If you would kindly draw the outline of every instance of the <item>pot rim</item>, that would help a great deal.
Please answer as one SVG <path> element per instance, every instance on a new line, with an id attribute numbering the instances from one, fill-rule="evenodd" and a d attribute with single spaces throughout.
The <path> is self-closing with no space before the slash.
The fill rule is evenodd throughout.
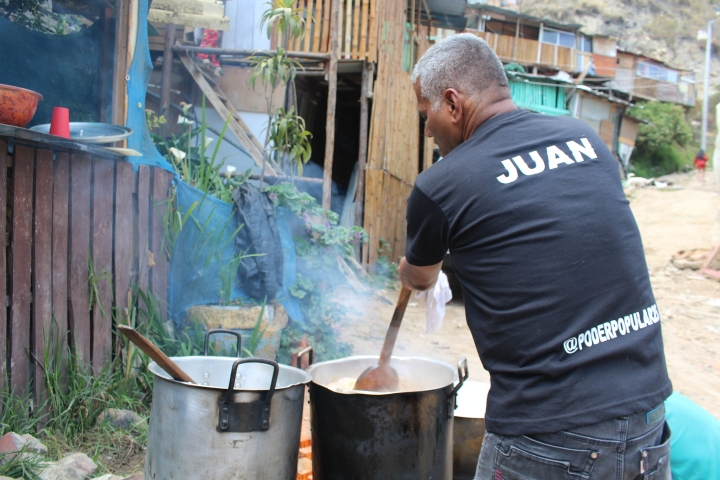
<path id="1" fill-rule="evenodd" d="M 39 93 L 31 90 L 20 87 L 13 86 L 5 84 L 0 84 L 0 90 L 10 90 L 23 91 L 31 94 L 37 97 L 38 101 L 43 100 L 43 96 Z"/>
<path id="2" fill-rule="evenodd" d="M 355 355 L 339 359 L 316 363 L 312 364 L 307 371 L 311 378 L 310 384 L 318 386 L 337 394 L 344 395 L 358 395 L 379 396 L 396 395 L 411 394 L 434 391 L 446 388 L 449 386 L 454 387 L 459 380 L 458 373 L 453 366 L 446 362 L 432 358 L 416 356 L 410 357 L 404 357 L 392 356 L 390 361 L 398 361 L 402 362 L 419 361 L 434 363 L 449 370 L 453 378 L 451 382 L 441 386 L 437 386 L 433 388 L 417 389 L 403 391 L 389 392 L 359 391 L 350 391 L 344 390 L 340 391 L 329 388 L 325 385 L 315 382 L 312 378 L 313 371 L 328 365 L 343 363 L 350 360 L 379 359 L 379 355 Z"/>
<path id="3" fill-rule="evenodd" d="M 227 386 L 220 387 L 208 385 L 197 384 L 176 380 L 170 377 L 165 370 L 153 361 L 147 366 L 148 370 L 157 378 L 177 384 L 193 388 L 197 388 L 211 390 L 221 392 L 227 391 Z M 311 381 L 311 377 L 307 372 L 288 365 L 278 364 L 281 370 L 286 369 L 296 370 L 305 375 L 305 380 L 282 386 L 276 386 L 275 391 L 288 389 L 300 385 L 306 385 Z M 209 358 L 224 360 L 226 359 L 234 361 L 239 359 L 236 357 L 212 356 L 185 356 L 183 357 L 169 357 L 174 361 L 178 359 L 201 359 L 205 360 Z M 267 388 L 263 389 L 241 388 L 242 389 L 235 388 L 233 392 L 264 392 L 268 390 Z"/>

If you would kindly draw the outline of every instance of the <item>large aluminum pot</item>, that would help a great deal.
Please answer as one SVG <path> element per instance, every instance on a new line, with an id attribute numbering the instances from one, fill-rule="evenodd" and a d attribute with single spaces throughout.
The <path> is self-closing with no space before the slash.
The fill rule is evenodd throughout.
<path id="1" fill-rule="evenodd" d="M 467 376 L 467 362 L 464 358 L 458 363 L 457 374 L 454 367 L 444 362 L 423 358 L 405 358 L 393 357 L 390 364 L 398 372 L 404 391 L 393 393 L 361 392 L 349 390 L 339 391 L 327 388 L 331 384 L 345 378 L 357 378 L 367 367 L 378 364 L 378 356 L 357 356 L 313 365 L 308 370 L 312 378 L 310 392 L 313 456 L 313 479 L 321 480 L 452 480 L 452 438 L 455 395 Z"/>
<path id="2" fill-rule="evenodd" d="M 154 362 L 148 367 L 154 375 L 153 397 L 144 474 L 146 479 L 169 480 L 221 479 L 226 480 L 296 480 L 305 385 L 311 380 L 306 372 L 268 360 L 256 358 L 209 357 L 194 356 L 172 358 L 198 385 L 175 381 Z"/>
<path id="3" fill-rule="evenodd" d="M 490 384 L 485 382 L 467 381 L 457 396 L 457 408 L 455 412 L 454 427 L 453 468 L 453 480 L 474 480 L 478 459 L 485 433 L 485 410 Z"/>

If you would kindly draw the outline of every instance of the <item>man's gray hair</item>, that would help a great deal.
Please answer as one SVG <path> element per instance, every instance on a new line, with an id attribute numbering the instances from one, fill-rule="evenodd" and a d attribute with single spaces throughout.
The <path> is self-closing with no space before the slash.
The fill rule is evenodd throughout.
<path id="1" fill-rule="evenodd" d="M 420 78 L 420 89 L 422 97 L 429 100 L 434 111 L 439 108 L 447 88 L 454 88 L 467 95 L 473 95 L 478 94 L 491 87 L 508 87 L 508 81 L 501 61 L 489 45 L 482 39 L 470 33 L 463 33 L 450 36 L 436 43 L 428 49 L 415 66 L 412 75 L 413 84 Z"/>

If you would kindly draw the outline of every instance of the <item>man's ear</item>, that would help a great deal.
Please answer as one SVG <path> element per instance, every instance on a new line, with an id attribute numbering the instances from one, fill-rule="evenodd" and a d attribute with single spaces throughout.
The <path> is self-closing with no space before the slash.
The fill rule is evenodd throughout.
<path id="1" fill-rule="evenodd" d="M 444 93 L 444 98 L 447 103 L 447 107 L 454 123 L 458 123 L 461 121 L 463 113 L 463 106 L 460 95 L 458 91 L 452 88 L 447 88 Z"/>

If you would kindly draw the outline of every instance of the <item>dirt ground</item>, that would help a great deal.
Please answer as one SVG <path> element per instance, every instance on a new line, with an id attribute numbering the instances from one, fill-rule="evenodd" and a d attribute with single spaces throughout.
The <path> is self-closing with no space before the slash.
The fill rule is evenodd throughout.
<path id="1" fill-rule="evenodd" d="M 673 183 L 667 190 L 652 187 L 633 190 L 630 195 L 631 207 L 640 227 L 653 288 L 661 315 L 666 357 L 670 375 L 675 390 L 692 399 L 720 420 L 720 282 L 703 277 L 698 271 L 677 269 L 670 262 L 673 252 L 696 248 L 710 248 L 720 243 L 720 192 L 710 171 L 703 183 L 699 183 L 695 172 L 676 174 L 661 179 Z M 489 381 L 489 374 L 483 369 L 466 323 L 462 302 L 453 301 L 448 304 L 443 327 L 434 334 L 425 335 L 425 303 L 412 297 L 398 339 L 396 354 L 406 356 L 416 355 L 436 358 L 454 364 L 463 356 L 467 357 L 471 380 Z M 394 306 L 376 296 L 355 307 L 365 312 L 341 328 L 341 338 L 354 346 L 354 354 L 379 354 Z M 398 290 L 385 290 L 386 297 L 393 302 L 397 299 Z"/>

